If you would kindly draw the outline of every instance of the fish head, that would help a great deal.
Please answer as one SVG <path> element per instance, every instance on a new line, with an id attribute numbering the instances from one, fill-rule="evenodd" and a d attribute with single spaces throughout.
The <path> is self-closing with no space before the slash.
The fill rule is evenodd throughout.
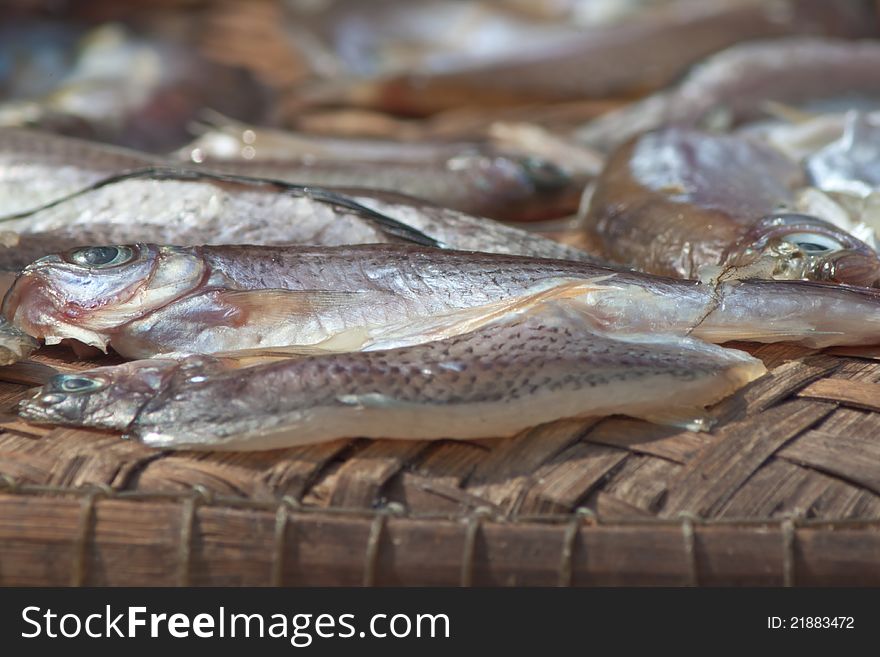
<path id="1" fill-rule="evenodd" d="M 764 217 L 754 224 L 745 236 L 724 258 L 724 267 L 745 267 L 762 272 L 762 277 L 786 280 L 814 280 L 870 287 L 880 284 L 880 257 L 874 249 L 852 235 L 828 222 L 813 216 L 795 213 L 779 213 Z"/>
<path id="2" fill-rule="evenodd" d="M 156 397 L 168 391 L 180 376 L 190 381 L 228 367 L 223 361 L 209 357 L 196 355 L 180 359 L 152 359 L 132 361 L 118 365 L 96 368 L 82 372 L 58 374 L 50 379 L 29 398 L 21 401 L 16 410 L 23 420 L 40 424 L 65 425 L 124 431 L 129 427 L 143 407 Z"/>
<path id="3" fill-rule="evenodd" d="M 50 345 L 69 337 L 104 350 L 114 329 L 162 307 L 195 289 L 204 279 L 207 267 L 195 249 L 144 244 L 96 246 L 79 248 L 41 258 L 24 268 L 16 279 L 3 301 L 3 315 L 13 324 L 31 336 L 44 339 Z"/>
<path id="4" fill-rule="evenodd" d="M 92 427 L 101 429 L 124 430 L 132 422 L 140 408 L 161 390 L 168 378 L 177 368 L 177 362 L 172 360 L 147 360 L 75 373 L 65 373 L 54 376 L 31 397 L 20 402 L 18 408 L 18 415 L 27 421 L 38 423 Z"/>

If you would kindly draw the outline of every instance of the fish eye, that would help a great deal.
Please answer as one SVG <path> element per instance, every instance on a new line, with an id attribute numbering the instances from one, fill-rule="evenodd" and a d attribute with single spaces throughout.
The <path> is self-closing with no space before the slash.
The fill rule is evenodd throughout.
<path id="1" fill-rule="evenodd" d="M 571 181 L 570 176 L 561 168 L 549 161 L 534 157 L 527 157 L 522 160 L 522 166 L 532 182 L 541 189 L 558 189 L 568 185 Z"/>
<path id="2" fill-rule="evenodd" d="M 96 391 L 106 386 L 103 381 L 84 375 L 60 375 L 53 378 L 50 386 L 54 389 L 70 393 L 80 393 Z"/>
<path id="3" fill-rule="evenodd" d="M 817 255 L 839 250 L 845 248 L 840 242 L 828 236 L 817 233 L 793 233 L 783 237 L 782 240 L 795 246 L 808 255 Z"/>
<path id="4" fill-rule="evenodd" d="M 134 252 L 131 248 L 124 246 L 97 246 L 78 249 L 71 252 L 69 256 L 70 260 L 75 264 L 87 267 L 109 267 L 127 263 L 131 261 L 134 257 Z"/>

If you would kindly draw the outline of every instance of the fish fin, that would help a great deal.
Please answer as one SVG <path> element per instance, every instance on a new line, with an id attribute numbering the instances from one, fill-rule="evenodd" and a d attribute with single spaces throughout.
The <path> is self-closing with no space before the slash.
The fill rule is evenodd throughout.
<path id="1" fill-rule="evenodd" d="M 744 386 L 764 376 L 767 372 L 765 365 L 759 360 L 746 353 L 715 346 L 715 350 L 725 352 L 725 357 L 734 358 L 727 367 L 715 373 L 705 384 L 698 394 L 699 400 L 689 404 L 677 401 L 661 407 L 647 408 L 640 412 L 626 412 L 631 415 L 654 423 L 677 427 L 696 432 L 710 430 L 718 420 L 706 408 L 726 398 Z"/>
<path id="2" fill-rule="evenodd" d="M 545 282 L 538 288 L 516 297 L 474 307 L 465 308 L 412 321 L 407 321 L 374 329 L 363 337 L 363 349 L 368 350 L 389 348 L 442 339 L 475 331 L 488 325 L 506 321 L 512 317 L 546 311 L 548 305 L 578 298 L 590 292 L 614 288 L 599 284 L 615 275 L 611 274 L 590 279 L 555 279 Z"/>
<path id="3" fill-rule="evenodd" d="M 264 289 L 264 290 L 221 291 L 217 292 L 217 299 L 223 306 L 230 306 L 242 312 L 246 316 L 256 315 L 268 321 L 280 321 L 293 317 L 314 314 L 328 309 L 345 307 L 357 301 L 362 301 L 365 294 L 374 294 L 370 292 L 313 290 Z"/>
<path id="4" fill-rule="evenodd" d="M 358 326 L 339 332 L 331 336 L 313 346 L 326 352 L 336 353 L 343 352 L 359 351 L 372 340 L 370 327 Z"/>

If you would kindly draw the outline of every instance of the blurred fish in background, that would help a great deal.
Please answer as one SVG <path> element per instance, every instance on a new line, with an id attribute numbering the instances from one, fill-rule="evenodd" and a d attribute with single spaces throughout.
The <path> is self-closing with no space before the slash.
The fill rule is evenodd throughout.
<path id="1" fill-rule="evenodd" d="M 187 14 L 150 21 L 119 21 L 92 23 L 77 16 L 82 9 L 86 17 L 89 3 L 71 3 L 72 20 L 64 23 L 35 24 L 9 41 L 2 39 L 0 66 L 4 102 L 0 106 L 0 126 L 33 127 L 159 153 L 175 147 L 189 136 L 188 125 L 206 106 L 238 117 L 258 121 L 266 119 L 270 93 L 246 71 L 208 60 L 191 43 L 197 25 Z M 0 26 L 0 34 L 19 31 L 16 21 Z"/>

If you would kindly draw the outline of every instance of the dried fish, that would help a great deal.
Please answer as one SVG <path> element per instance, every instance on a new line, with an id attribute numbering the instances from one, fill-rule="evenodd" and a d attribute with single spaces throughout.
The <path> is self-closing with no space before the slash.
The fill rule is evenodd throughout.
<path id="1" fill-rule="evenodd" d="M 597 329 L 620 335 L 651 333 L 700 337 L 713 342 L 741 339 L 767 342 L 792 341 L 812 346 L 874 344 L 880 340 L 879 294 L 873 290 L 790 281 L 768 286 L 756 281 L 713 285 L 658 277 L 575 262 L 386 245 L 347 247 L 165 247 L 142 245 L 81 248 L 39 260 L 24 269 L 4 299 L 3 315 L 18 328 L 51 344 L 70 338 L 104 350 L 109 346 L 126 357 L 139 358 L 171 353 L 203 353 L 284 347 L 339 351 L 394 347 L 426 342 L 473 330 L 505 313 L 522 312 L 551 299 L 579 308 Z"/>
<path id="2" fill-rule="evenodd" d="M 518 229 L 394 193 L 371 190 L 333 190 L 176 167 L 172 168 L 149 156 L 72 139 L 21 130 L 0 130 L 0 214 L 0 227 L 15 237 L 16 248 L 0 249 L 0 269 L 17 270 L 43 255 L 75 246 L 145 241 L 186 245 L 231 243 L 332 245 L 389 242 L 417 242 L 452 248 L 580 260 L 597 260 L 582 251 Z"/>
<path id="3" fill-rule="evenodd" d="M 654 95 L 591 121 L 576 132 L 576 140 L 603 151 L 612 150 L 637 134 L 666 125 L 712 128 L 724 128 L 766 115 L 774 103 L 814 106 L 863 97 L 876 98 L 880 95 L 880 78 L 875 74 L 880 66 L 880 43 L 873 41 L 848 41 L 802 37 L 736 45 L 705 60 L 675 88 Z"/>
<path id="4" fill-rule="evenodd" d="M 403 70 L 381 70 L 381 65 L 348 80 L 336 73 L 325 83 L 296 91 L 298 103 L 371 107 L 402 114 L 425 115 L 465 105 L 500 106 L 526 102 L 567 100 L 628 94 L 658 88 L 670 82 L 692 64 L 721 49 L 746 40 L 802 34 L 855 37 L 870 36 L 875 28 L 871 8 L 857 3 L 830 3 L 819 0 L 785 0 L 770 7 L 761 0 L 725 0 L 710 2 L 680 0 L 639 11 L 628 20 L 613 24 L 563 30 L 550 36 L 516 39 L 515 52 L 489 57 L 462 57 L 443 68 L 413 65 Z M 432 35 L 438 34 L 437 20 L 428 23 Z M 458 37 L 464 28 L 452 27 L 452 34 Z M 360 54 L 356 61 L 369 61 L 368 57 Z"/>
<path id="5" fill-rule="evenodd" d="M 301 185 L 315 185 L 327 187 L 356 187 L 397 192 L 413 196 L 476 216 L 505 221 L 536 221 L 562 217 L 575 212 L 587 181 L 566 171 L 552 162 L 538 157 L 465 151 L 450 158 L 430 161 L 374 161 L 370 162 L 310 160 L 302 161 L 252 161 L 244 163 L 214 163 L 209 166 L 212 170 L 280 180 Z"/>
<path id="6" fill-rule="evenodd" d="M 880 258 L 873 248 L 829 221 L 796 212 L 796 189 L 808 184 L 801 167 L 771 148 L 741 136 L 712 134 L 684 128 L 668 128 L 644 134 L 618 150 L 610 159 L 596 186 L 587 217 L 587 230 L 606 258 L 646 272 L 687 278 L 738 277 L 820 280 L 872 286 L 880 280 Z"/>
<path id="7" fill-rule="evenodd" d="M 401 192 L 470 214 L 505 221 L 530 221 L 551 219 L 573 214 L 587 181 L 598 171 L 593 159 L 591 169 L 568 166 L 573 159 L 568 155 L 565 163 L 558 163 L 533 149 L 501 150 L 490 145 L 461 143 L 395 142 L 384 140 L 322 138 L 261 128 L 225 121 L 177 153 L 189 166 L 208 166 L 211 170 L 286 181 L 298 184 L 337 187 L 363 187 Z"/>
<path id="8" fill-rule="evenodd" d="M 583 280 L 608 273 L 565 261 L 519 258 L 478 253 L 415 249 L 389 245 L 332 248 L 231 246 L 175 247 L 140 244 L 81 248 L 37 260 L 21 272 L 4 300 L 4 315 L 29 334 L 55 344 L 68 337 L 105 350 L 109 345 L 126 357 L 147 357 L 168 352 L 214 352 L 263 347 L 322 344 L 334 339 L 339 343 L 354 341 L 357 349 L 369 338 L 365 331 L 420 318 L 440 316 L 441 321 L 446 313 L 524 297 L 551 288 L 566 275 Z M 432 339 L 421 335 L 412 341 Z"/>
<path id="9" fill-rule="evenodd" d="M 417 346 L 367 352 L 313 356 L 228 371 L 222 361 L 201 356 L 177 360 L 134 361 L 119 366 L 57 376 L 19 407 L 19 414 L 28 421 L 119 430 L 156 448 L 237 449 L 255 450 L 276 448 L 353 436 L 418 439 L 465 439 L 509 435 L 532 425 L 567 417 L 621 413 L 661 422 L 705 428 L 704 408 L 764 373 L 761 362 L 744 353 L 684 338 L 650 337 L 623 340 L 590 332 L 576 312 L 545 309 L 529 316 L 514 318 L 472 333 Z"/>
<path id="10" fill-rule="evenodd" d="M 232 162 L 275 163 L 289 161 L 375 162 L 379 161 L 424 163 L 446 160 L 460 155 L 480 153 L 481 144 L 474 142 L 408 141 L 375 138 L 326 136 L 246 124 L 212 111 L 205 111 L 201 120 L 192 126 L 199 134 L 193 141 L 174 152 L 173 157 L 185 163 L 211 165 Z"/>

